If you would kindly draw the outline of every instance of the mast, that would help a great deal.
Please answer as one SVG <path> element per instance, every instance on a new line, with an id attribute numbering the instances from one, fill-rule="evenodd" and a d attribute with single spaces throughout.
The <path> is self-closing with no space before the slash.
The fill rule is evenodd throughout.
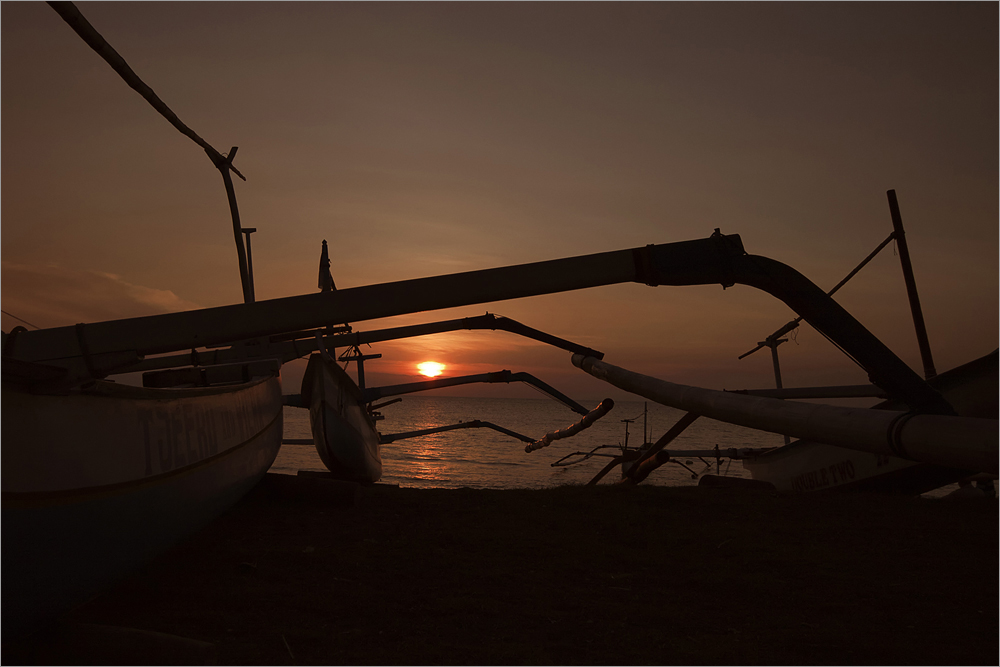
<path id="1" fill-rule="evenodd" d="M 787 342 L 788 338 L 781 338 L 771 335 L 765 341 L 759 344 L 770 348 L 771 352 L 775 381 L 775 386 L 778 391 L 783 390 L 783 385 L 781 377 L 778 353 L 778 346 L 783 343 Z M 790 436 L 784 435 L 784 442 L 787 446 L 791 441 Z"/>
<path id="2" fill-rule="evenodd" d="M 648 431 L 648 402 L 644 402 L 644 406 L 643 419 L 644 422 L 643 427 L 643 446 L 649 442 Z"/>

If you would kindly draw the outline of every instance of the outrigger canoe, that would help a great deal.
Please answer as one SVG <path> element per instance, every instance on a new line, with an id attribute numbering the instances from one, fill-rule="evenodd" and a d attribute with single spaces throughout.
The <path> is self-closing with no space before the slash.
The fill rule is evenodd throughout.
<path id="1" fill-rule="evenodd" d="M 312 354 L 309 360 L 302 384 L 302 405 L 308 405 L 314 444 L 323 462 L 332 473 L 343 479 L 364 483 L 375 483 L 381 478 L 382 470 L 378 434 L 373 420 L 366 409 L 362 391 L 348 375 L 332 358 L 319 354 Z"/>
<path id="2" fill-rule="evenodd" d="M 160 551 L 213 520 L 231 506 L 261 479 L 277 455 L 282 436 L 282 396 L 277 373 L 230 386 L 150 389 L 101 381 L 60 394 L 34 394 L 28 385 L 3 382 L 2 441 L 18 445 L 4 448 L 2 472 L 3 580 L 3 631 L 28 629 L 62 611 L 83 602 Z"/>

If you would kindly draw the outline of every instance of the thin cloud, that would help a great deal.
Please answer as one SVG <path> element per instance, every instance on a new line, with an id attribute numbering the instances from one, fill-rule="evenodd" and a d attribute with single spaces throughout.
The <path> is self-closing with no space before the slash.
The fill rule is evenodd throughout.
<path id="1" fill-rule="evenodd" d="M 31 322 L 40 327 L 49 327 L 142 316 L 195 309 L 200 305 L 179 297 L 172 291 L 134 284 L 114 274 L 74 269 L 53 264 L 36 265 L 2 262 L 2 285 L 3 309 L 17 317 Z M 2 323 L 5 331 L 19 323 L 5 315 Z"/>

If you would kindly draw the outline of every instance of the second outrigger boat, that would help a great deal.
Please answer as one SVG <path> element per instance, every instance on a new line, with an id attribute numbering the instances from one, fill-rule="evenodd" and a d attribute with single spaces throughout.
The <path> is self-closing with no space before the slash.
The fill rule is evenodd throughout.
<path id="1" fill-rule="evenodd" d="M 896 241 L 925 374 L 924 386 L 937 392 L 942 400 L 935 409 L 917 408 L 914 399 L 889 390 L 871 374 L 872 385 L 783 389 L 776 349 L 806 316 L 801 315 L 777 330 L 739 359 L 766 347 L 772 351 L 776 388 L 722 393 L 677 385 L 588 359 L 585 354 L 573 356 L 575 365 L 619 387 L 669 406 L 688 411 L 658 442 L 612 455 L 612 462 L 590 482 L 594 483 L 620 462 L 623 482 L 639 483 L 660 465 L 686 457 L 739 459 L 757 482 L 787 493 L 850 489 L 911 494 L 920 494 L 973 476 L 996 477 L 997 472 L 998 362 L 997 350 L 938 376 L 936 372 L 917 293 L 895 190 L 888 190 L 887 195 L 893 227 L 889 236 L 825 296 L 832 296 L 892 241 Z M 763 449 L 736 448 L 727 450 L 666 450 L 668 445 L 701 415 L 785 435 L 785 446 Z M 889 397 L 869 410 L 802 405 L 794 399 L 860 398 Z M 931 436 L 924 439 L 908 421 L 927 411 L 972 419 L 951 421 L 944 429 L 923 421 Z M 756 266 L 732 274 L 736 281 L 754 285 Z M 597 452 L 574 452 L 553 465 L 581 462 Z M 827 336 L 867 370 L 868 366 L 837 338 Z M 915 388 L 920 385 L 912 371 L 897 376 Z M 872 429 L 850 426 L 849 421 L 868 422 Z M 702 482 L 723 483 L 712 478 L 703 478 Z M 793 442 L 789 436 L 806 436 Z"/>

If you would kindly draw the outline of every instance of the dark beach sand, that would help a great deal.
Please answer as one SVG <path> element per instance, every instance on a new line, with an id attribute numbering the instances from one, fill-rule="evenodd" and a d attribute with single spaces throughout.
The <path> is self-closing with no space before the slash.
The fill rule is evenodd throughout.
<path id="1" fill-rule="evenodd" d="M 998 504 L 994 501 L 954 501 L 861 495 L 781 496 L 765 491 L 699 488 L 562 488 L 543 491 L 422 490 L 376 487 L 345 495 L 345 486 L 323 480 L 271 475 L 233 510 L 111 591 L 73 612 L 73 621 L 101 626 L 69 626 L 27 647 L 5 646 L 4 662 L 172 664 L 185 661 L 252 664 L 998 664 Z M 114 629 L 129 628 L 184 637 L 186 641 Z"/>

